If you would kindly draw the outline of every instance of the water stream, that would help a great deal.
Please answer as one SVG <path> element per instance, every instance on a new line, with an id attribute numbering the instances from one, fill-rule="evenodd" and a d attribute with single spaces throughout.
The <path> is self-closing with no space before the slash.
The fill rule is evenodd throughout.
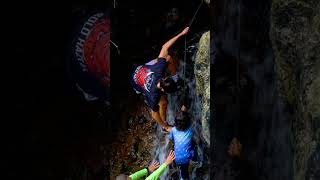
<path id="1" fill-rule="evenodd" d="M 189 110 L 193 120 L 192 121 L 193 132 L 194 138 L 196 142 L 196 148 L 198 159 L 198 161 L 192 164 L 192 169 L 189 173 L 191 174 L 190 179 L 199 179 L 200 176 L 202 180 L 203 179 L 209 179 L 209 169 L 203 164 L 209 163 L 207 159 L 208 155 L 204 153 L 205 146 L 203 142 L 203 138 L 201 136 L 202 127 L 201 126 L 201 107 L 202 107 L 200 99 L 197 95 L 195 89 L 195 80 L 193 68 L 195 59 L 195 55 L 197 48 L 197 43 L 189 44 L 188 48 L 187 59 L 185 85 L 189 87 L 189 93 L 191 102 Z M 160 127 L 158 125 L 157 132 L 157 145 L 154 150 L 155 156 L 162 164 L 169 153 L 170 148 L 169 144 L 168 135 L 163 133 Z M 177 92 L 168 96 L 168 101 L 167 120 L 170 124 L 174 124 L 174 119 L 176 112 L 180 111 L 180 105 L 179 93 L 182 92 Z M 160 180 L 176 179 L 179 173 L 177 168 L 173 166 L 162 175 Z M 185 62 L 181 62 L 181 63 L 178 69 L 178 73 L 180 77 L 183 77 L 183 67 Z M 202 168 L 201 172 L 197 171 Z"/>

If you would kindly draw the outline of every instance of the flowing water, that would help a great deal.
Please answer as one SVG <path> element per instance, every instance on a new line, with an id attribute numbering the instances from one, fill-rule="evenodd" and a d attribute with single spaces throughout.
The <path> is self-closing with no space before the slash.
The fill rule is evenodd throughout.
<path id="1" fill-rule="evenodd" d="M 189 50 L 187 54 L 187 63 L 185 71 L 186 72 L 185 85 L 189 87 L 189 94 L 191 101 L 189 111 L 192 117 L 192 122 L 193 132 L 194 138 L 196 142 L 196 148 L 198 159 L 198 161 L 193 163 L 190 178 L 193 179 L 209 179 L 209 172 L 208 168 L 203 165 L 208 163 L 207 157 L 208 155 L 204 153 L 205 146 L 202 139 L 201 134 L 201 102 L 195 91 L 195 81 L 193 67 L 195 59 L 195 53 L 197 49 L 197 44 L 195 43 L 188 46 Z M 168 154 L 170 149 L 168 137 L 168 134 L 164 134 L 158 125 L 157 132 L 157 139 L 156 146 L 154 151 L 156 159 L 163 163 Z M 174 117 L 177 112 L 180 111 L 180 105 L 179 93 L 182 92 L 177 92 L 168 96 L 168 101 L 167 120 L 170 124 L 174 124 Z M 161 175 L 161 180 L 176 179 L 179 175 L 177 167 L 171 167 L 170 170 L 168 168 L 162 177 Z M 179 77 L 184 77 L 184 68 L 185 62 L 181 62 L 178 71 Z M 200 173 L 197 170 L 202 169 Z"/>

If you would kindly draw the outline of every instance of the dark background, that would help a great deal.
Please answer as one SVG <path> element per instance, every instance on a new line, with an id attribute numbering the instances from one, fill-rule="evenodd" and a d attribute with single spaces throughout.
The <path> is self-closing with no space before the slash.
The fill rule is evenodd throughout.
<path id="1" fill-rule="evenodd" d="M 6 179 L 15 179 L 19 177 L 26 179 L 63 179 L 69 176 L 73 176 L 83 170 L 82 166 L 86 165 L 96 178 L 101 177 L 100 170 L 102 155 L 99 149 L 99 144 L 105 144 L 111 141 L 111 120 L 108 108 L 101 103 L 89 103 L 85 101 L 81 94 L 75 87 L 68 75 L 66 64 L 72 41 L 80 23 L 91 11 L 100 9 L 104 10 L 109 7 L 108 2 L 93 3 L 85 2 L 80 3 L 58 2 L 49 2 L 31 3 L 16 2 L 2 6 L 7 10 L 4 20 L 5 55 L 3 67 L 5 74 L 4 78 L 6 83 L 4 96 L 6 109 L 3 118 L 4 137 L 6 143 L 3 147 L 5 151 L 5 165 Z"/>

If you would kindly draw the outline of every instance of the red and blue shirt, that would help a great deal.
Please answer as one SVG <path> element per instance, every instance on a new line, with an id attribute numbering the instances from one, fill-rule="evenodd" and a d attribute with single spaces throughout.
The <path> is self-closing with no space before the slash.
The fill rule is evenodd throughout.
<path id="1" fill-rule="evenodd" d="M 136 68 L 131 78 L 131 83 L 136 92 L 141 93 L 144 95 L 146 104 L 154 111 L 158 111 L 159 110 L 159 106 L 158 104 L 160 100 L 161 94 L 161 90 L 157 88 L 157 84 L 159 80 L 165 76 L 165 72 L 167 65 L 166 59 L 164 58 L 159 58 L 156 60 L 154 60 L 147 63 Z"/>

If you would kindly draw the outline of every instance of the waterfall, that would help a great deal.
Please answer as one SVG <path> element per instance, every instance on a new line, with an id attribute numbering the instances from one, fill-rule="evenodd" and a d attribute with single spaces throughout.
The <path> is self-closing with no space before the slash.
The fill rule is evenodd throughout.
<path id="1" fill-rule="evenodd" d="M 195 53 L 197 49 L 197 44 L 192 44 L 186 49 L 192 49 L 187 52 L 188 56 L 187 63 L 185 62 L 180 62 L 180 66 L 178 68 L 178 73 L 179 77 L 183 77 L 183 68 L 186 63 L 186 70 L 185 85 L 189 87 L 189 97 L 191 101 L 189 111 L 192 117 L 192 126 L 194 139 L 196 143 L 195 151 L 196 151 L 198 159 L 196 163 L 192 163 L 192 169 L 189 173 L 191 179 L 199 179 L 199 174 L 201 177 L 201 179 L 209 179 L 209 172 L 208 167 L 202 165 L 208 163 L 208 161 L 205 157 L 204 152 L 204 146 L 203 139 L 201 136 L 202 127 L 201 126 L 201 102 L 200 98 L 196 95 L 195 81 L 193 68 L 195 60 Z M 168 134 L 163 134 L 160 125 L 157 128 L 157 145 L 154 150 L 155 158 L 162 164 L 165 160 L 169 152 L 170 148 L 169 143 Z M 178 95 L 183 92 L 179 92 L 168 95 L 167 122 L 173 125 L 176 112 L 180 111 L 180 100 Z M 161 175 L 161 180 L 174 179 L 179 175 L 177 167 L 171 166 L 169 171 L 168 168 L 162 176 Z M 200 173 L 196 171 L 200 168 L 202 169 Z M 208 157 L 208 155 L 205 156 Z"/>

